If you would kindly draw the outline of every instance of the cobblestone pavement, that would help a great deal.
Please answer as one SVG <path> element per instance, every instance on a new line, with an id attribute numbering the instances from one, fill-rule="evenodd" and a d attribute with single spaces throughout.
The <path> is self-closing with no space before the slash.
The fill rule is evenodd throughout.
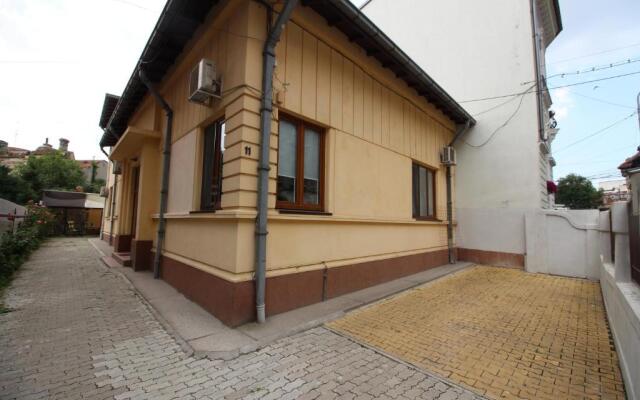
<path id="1" fill-rule="evenodd" d="M 0 316 L 0 399 L 101 399 L 105 398 L 166 399 L 242 398 L 289 399 L 341 398 L 348 399 L 477 399 L 473 394 L 378 353 L 324 328 L 317 328 L 281 340 L 258 351 L 227 361 L 194 358 L 167 332 L 123 278 L 100 264 L 96 254 L 85 239 L 51 239 L 23 267 L 6 295 L 6 304 L 16 310 Z"/>
<path id="2" fill-rule="evenodd" d="M 599 283 L 591 281 L 533 274 L 508 269 L 476 266 L 354 312 L 328 326 L 420 367 L 472 388 L 477 392 L 493 398 L 556 399 L 625 399 L 617 355 L 607 324 Z"/>

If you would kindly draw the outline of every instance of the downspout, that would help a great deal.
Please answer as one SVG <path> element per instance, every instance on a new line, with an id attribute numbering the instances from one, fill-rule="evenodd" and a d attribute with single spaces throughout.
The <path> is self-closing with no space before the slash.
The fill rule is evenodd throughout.
<path id="1" fill-rule="evenodd" d="M 530 7 L 532 30 L 532 35 L 534 54 L 534 65 L 536 88 L 536 99 L 538 123 L 538 133 L 540 141 L 546 141 L 543 116 L 544 113 L 542 101 L 542 94 L 543 90 L 540 72 L 540 51 L 537 23 L 537 19 L 535 9 L 535 0 L 530 0 Z"/>
<path id="2" fill-rule="evenodd" d="M 452 176 L 451 165 L 446 165 L 446 185 L 447 207 L 447 233 L 448 259 L 450 264 L 454 264 L 457 262 L 454 245 L 453 224 L 453 210 L 452 187 Z M 454 137 L 448 146 L 452 147 L 458 139 L 470 129 L 471 125 L 471 121 L 467 121 L 465 125 L 460 125 Z"/>
<path id="3" fill-rule="evenodd" d="M 114 231 L 114 223 L 115 209 L 117 190 L 118 175 L 112 174 L 114 178 L 114 182 L 113 186 L 110 211 L 110 218 L 111 218 L 110 222 L 109 245 L 113 245 Z M 111 136 L 116 139 L 117 144 L 118 138 L 112 131 L 109 127 L 104 129 L 105 133 Z M 102 152 L 106 155 L 108 160 L 110 160 L 110 156 L 105 152 L 103 147 L 101 147 Z"/>
<path id="4" fill-rule="evenodd" d="M 263 50 L 263 69 L 260 128 L 260 147 L 258 171 L 258 187 L 257 214 L 255 230 L 255 268 L 256 290 L 256 316 L 258 323 L 263 323 L 265 319 L 266 258 L 266 248 L 268 201 L 269 159 L 269 149 L 272 113 L 273 83 L 273 74 L 275 63 L 275 47 L 279 40 L 282 31 L 299 0 L 287 0 L 274 25 L 269 31 Z"/>
<path id="5" fill-rule="evenodd" d="M 160 202 L 159 219 L 157 232 L 156 251 L 154 255 L 153 270 L 153 275 L 156 280 L 160 277 L 160 264 L 165 235 L 166 223 L 165 215 L 167 207 L 168 189 L 170 164 L 172 131 L 173 111 L 169 105 L 154 87 L 147 77 L 142 69 L 139 69 L 139 76 L 142 82 L 147 88 L 156 101 L 164 110 L 166 117 L 166 122 L 163 147 L 163 159 L 161 181 Z"/>

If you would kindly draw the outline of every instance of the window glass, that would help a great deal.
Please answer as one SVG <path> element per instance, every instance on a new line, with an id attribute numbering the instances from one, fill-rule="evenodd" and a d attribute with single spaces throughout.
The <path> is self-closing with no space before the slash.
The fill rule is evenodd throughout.
<path id="1" fill-rule="evenodd" d="M 320 171 L 320 134 L 316 131 L 309 128 L 305 128 L 304 147 L 304 203 L 309 204 L 319 204 Z"/>
<path id="2" fill-rule="evenodd" d="M 419 167 L 419 215 L 424 216 L 428 215 L 428 202 L 427 187 L 426 183 L 427 179 L 427 170 L 423 167 Z"/>
<path id="3" fill-rule="evenodd" d="M 427 197 L 427 201 L 428 205 L 427 210 L 427 214 L 425 215 L 431 216 L 435 216 L 434 211 L 434 195 L 433 191 L 434 185 L 434 176 L 433 171 L 427 170 L 427 181 L 426 183 L 429 193 Z"/>
<path id="4" fill-rule="evenodd" d="M 435 218 L 435 172 L 432 170 L 417 164 L 413 164 L 412 170 L 413 172 L 413 213 L 415 218 Z"/>
<path id="5" fill-rule="evenodd" d="M 277 200 L 294 203 L 296 200 L 295 196 L 296 180 L 296 162 L 297 134 L 295 125 L 283 120 L 280 123 L 279 135 L 278 154 Z"/>
<path id="6" fill-rule="evenodd" d="M 221 197 L 222 193 L 222 160 L 224 148 L 225 130 L 225 121 L 219 120 L 206 128 L 204 133 L 203 152 L 203 164 L 201 194 L 201 210 L 214 210 L 220 208 Z"/>

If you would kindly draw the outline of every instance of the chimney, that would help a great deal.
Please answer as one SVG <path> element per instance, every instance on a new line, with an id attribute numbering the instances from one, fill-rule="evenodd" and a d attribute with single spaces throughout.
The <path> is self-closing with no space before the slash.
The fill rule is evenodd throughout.
<path id="1" fill-rule="evenodd" d="M 68 147 L 69 141 L 68 139 L 60 138 L 59 141 L 59 150 L 66 153 L 67 151 L 68 153 Z"/>

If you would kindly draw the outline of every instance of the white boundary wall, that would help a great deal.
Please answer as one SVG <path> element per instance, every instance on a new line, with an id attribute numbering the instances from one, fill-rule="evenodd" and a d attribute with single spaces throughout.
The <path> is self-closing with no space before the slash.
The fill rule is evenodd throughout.
<path id="1" fill-rule="evenodd" d="M 600 282 L 609 322 L 619 357 L 628 399 L 640 399 L 640 286 L 630 279 L 628 221 L 627 202 L 619 202 L 613 204 L 610 211 L 600 212 L 598 231 L 601 264 L 600 269 Z M 611 234 L 614 234 L 615 262 L 611 260 Z"/>
<path id="2" fill-rule="evenodd" d="M 536 210 L 525 213 L 525 244 L 526 248 L 525 269 L 529 272 L 543 273 L 596 280 L 600 278 L 600 263 L 598 240 L 598 210 L 570 210 L 566 211 L 550 210 Z"/>

